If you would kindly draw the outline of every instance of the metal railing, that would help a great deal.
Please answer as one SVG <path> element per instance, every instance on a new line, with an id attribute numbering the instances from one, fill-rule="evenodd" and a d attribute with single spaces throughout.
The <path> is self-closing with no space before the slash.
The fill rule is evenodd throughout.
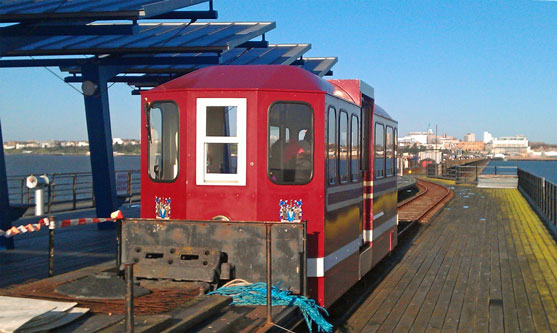
<path id="1" fill-rule="evenodd" d="M 545 179 L 545 178 L 536 176 L 519 168 L 518 173 L 519 178 L 518 183 L 519 188 L 523 193 L 527 195 L 532 202 L 552 225 L 554 229 L 557 228 L 557 185 Z"/>
<path id="2" fill-rule="evenodd" d="M 439 177 L 447 179 L 454 180 L 459 183 L 477 183 L 479 175 L 517 175 L 517 166 L 499 166 L 471 165 L 473 166 L 462 165 L 447 167 L 441 164 L 436 165 L 429 165 L 427 168 L 427 173 L 428 177 Z"/>
<path id="3" fill-rule="evenodd" d="M 67 205 L 69 209 L 76 209 L 79 203 L 80 208 L 85 201 L 90 207 L 95 207 L 95 199 L 93 189 L 92 173 L 88 172 L 77 172 L 75 173 L 60 173 L 46 174 L 50 180 L 49 186 L 45 188 L 46 208 L 46 212 L 49 213 L 53 205 L 63 203 Z M 124 170 L 116 171 L 115 179 L 117 188 L 117 195 L 126 202 L 139 201 L 140 187 L 140 170 Z M 12 205 L 32 205 L 34 202 L 35 191 L 26 187 L 26 177 L 30 175 L 22 175 L 20 176 L 11 176 L 7 178 L 10 203 Z"/>

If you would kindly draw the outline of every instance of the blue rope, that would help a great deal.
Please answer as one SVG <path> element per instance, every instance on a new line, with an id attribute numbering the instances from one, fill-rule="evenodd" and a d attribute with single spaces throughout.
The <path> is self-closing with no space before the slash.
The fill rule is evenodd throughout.
<path id="1" fill-rule="evenodd" d="M 328 312 L 322 307 L 316 304 L 315 301 L 304 296 L 292 295 L 290 291 L 285 289 L 281 291 L 280 284 L 271 288 L 272 302 L 272 306 L 297 306 L 302 313 L 310 333 L 312 332 L 312 324 L 314 321 L 319 332 L 332 332 L 333 326 L 328 322 L 325 319 L 319 311 L 320 310 L 324 312 L 328 317 Z M 208 295 L 214 294 L 232 297 L 234 301 L 230 304 L 239 305 L 266 305 L 266 294 L 267 290 L 266 283 L 261 282 L 246 285 L 222 287 L 212 292 L 208 293 Z"/>

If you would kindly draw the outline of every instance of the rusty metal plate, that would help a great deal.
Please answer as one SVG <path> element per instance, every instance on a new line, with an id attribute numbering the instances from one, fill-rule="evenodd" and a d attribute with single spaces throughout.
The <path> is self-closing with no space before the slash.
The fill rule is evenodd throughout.
<path id="1" fill-rule="evenodd" d="M 264 282 L 266 274 L 266 223 L 258 222 L 189 221 L 142 219 L 124 219 L 122 223 L 122 262 L 135 262 L 134 275 L 139 278 L 168 278 L 176 280 L 187 280 L 193 276 L 210 279 L 211 270 L 217 277 L 220 273 L 220 268 L 216 264 L 220 259 L 220 265 L 227 263 L 234 267 L 231 277 L 243 279 L 252 282 Z M 303 276 L 303 255 L 305 247 L 304 228 L 302 223 L 270 223 L 272 232 L 272 276 L 273 284 L 281 283 L 282 287 L 288 288 L 295 293 L 301 293 Z M 204 253 L 209 254 L 203 258 Z M 188 258 L 193 260 L 183 260 Z"/>

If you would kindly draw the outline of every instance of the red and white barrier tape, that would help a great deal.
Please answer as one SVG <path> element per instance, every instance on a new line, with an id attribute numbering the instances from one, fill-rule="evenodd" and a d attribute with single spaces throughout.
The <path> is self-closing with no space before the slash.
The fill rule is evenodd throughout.
<path id="1" fill-rule="evenodd" d="M 48 218 L 41 219 L 38 223 L 23 225 L 16 227 L 15 226 L 5 231 L 0 229 L 0 237 L 4 237 L 9 238 L 21 234 L 31 232 L 39 231 L 43 226 L 48 227 L 53 229 L 60 228 L 64 228 L 74 226 L 90 224 L 95 224 L 105 222 L 112 222 L 123 218 L 122 214 L 119 210 L 112 213 L 110 218 L 90 218 L 70 219 L 59 221 L 53 221 L 52 226 Z"/>

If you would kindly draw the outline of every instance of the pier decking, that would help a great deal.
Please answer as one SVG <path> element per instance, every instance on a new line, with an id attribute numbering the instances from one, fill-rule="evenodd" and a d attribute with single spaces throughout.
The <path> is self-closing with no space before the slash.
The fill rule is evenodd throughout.
<path id="1" fill-rule="evenodd" d="M 470 186 L 456 186 L 455 198 L 414 242 L 399 264 L 392 270 L 339 330 L 368 332 L 381 331 L 413 332 L 464 331 L 557 332 L 557 247 L 554 240 L 517 189 L 480 189 Z"/>
<path id="2" fill-rule="evenodd" d="M 85 225 L 55 230 L 54 247 L 55 251 L 54 270 L 55 275 L 116 259 L 116 230 L 98 230 L 96 225 Z M 48 258 L 49 234 L 47 229 L 15 236 L 15 250 L 0 250 L 0 288 L 13 284 L 30 280 L 46 278 L 48 273 Z M 96 216 L 94 209 L 83 210 L 54 214 L 56 220 L 92 217 Z M 139 217 L 139 205 L 124 205 L 121 209 L 125 217 Z M 36 223 L 41 217 L 30 217 L 20 219 L 14 222 L 14 226 Z"/>

